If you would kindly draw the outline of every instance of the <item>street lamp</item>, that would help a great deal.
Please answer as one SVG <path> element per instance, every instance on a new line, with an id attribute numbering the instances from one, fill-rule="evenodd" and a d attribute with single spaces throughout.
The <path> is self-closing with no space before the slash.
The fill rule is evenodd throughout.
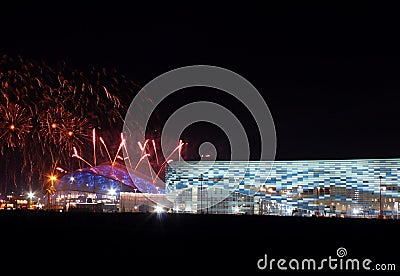
<path id="1" fill-rule="evenodd" d="M 31 207 L 32 201 L 34 197 L 34 193 L 33 192 L 29 192 L 28 195 L 29 200 L 28 203 L 28 209 L 32 208 Z"/>
<path id="2" fill-rule="evenodd" d="M 300 202 L 302 190 L 303 189 L 302 185 L 299 185 L 298 187 L 298 191 L 297 206 L 298 211 L 300 214 Z"/>
<path id="3" fill-rule="evenodd" d="M 320 205 L 319 200 L 319 195 L 320 187 L 317 187 L 317 196 L 316 194 L 317 198 L 317 211 L 316 215 L 319 216 L 320 215 L 319 212 L 319 203 Z"/>
<path id="4" fill-rule="evenodd" d="M 47 206 L 48 204 L 48 210 L 50 210 L 51 206 L 51 195 L 54 194 L 54 182 L 57 181 L 57 177 L 53 174 L 49 176 L 49 180 L 51 184 L 52 185 L 48 186 L 47 185 L 46 192 L 48 199 Z"/>
<path id="5" fill-rule="evenodd" d="M 380 203 L 379 214 L 378 218 L 381 219 L 383 218 L 383 209 L 382 194 L 382 190 L 385 190 L 385 187 L 382 187 L 382 178 L 384 177 L 380 176 L 379 177 L 380 181 L 379 186 L 379 201 Z"/>
<path id="6" fill-rule="evenodd" d="M 116 191 L 112 186 L 108 191 L 109 195 L 111 195 L 113 203 L 114 204 L 115 203 L 115 199 Z"/>
<path id="7" fill-rule="evenodd" d="M 200 177 L 200 213 L 204 212 L 202 210 L 202 194 L 203 178 L 203 174 L 201 174 Z"/>

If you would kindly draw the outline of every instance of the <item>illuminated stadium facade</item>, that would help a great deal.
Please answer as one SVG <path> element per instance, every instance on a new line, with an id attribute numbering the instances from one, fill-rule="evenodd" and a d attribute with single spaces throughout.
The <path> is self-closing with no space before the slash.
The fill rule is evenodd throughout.
<path id="1" fill-rule="evenodd" d="M 400 159 L 353 159 L 349 160 L 315 160 L 293 161 L 276 161 L 272 162 L 264 161 L 215 161 L 204 161 L 200 163 L 192 162 L 174 162 L 173 166 L 167 167 L 166 175 L 167 195 L 174 203 L 174 209 L 181 212 L 235 213 L 293 215 L 315 215 L 357 217 L 376 217 L 381 214 L 387 217 L 397 216 L 400 193 Z"/>
<path id="2" fill-rule="evenodd" d="M 142 192 L 151 193 L 156 191 L 152 182 L 143 177 L 136 175 L 130 176 L 125 167 L 117 163 L 113 165 L 104 164 L 93 167 L 84 168 L 63 176 L 54 184 L 55 192 L 52 198 L 52 205 L 61 209 L 68 210 L 72 208 L 82 207 L 89 208 L 89 206 L 104 206 L 101 207 L 110 210 L 117 210 L 118 205 L 121 192 L 140 192 L 137 187 L 140 185 Z"/>
<path id="3" fill-rule="evenodd" d="M 166 189 L 156 188 L 152 181 L 144 176 L 130 175 L 124 166 L 117 164 L 113 166 L 106 164 L 79 170 L 64 176 L 55 183 L 55 193 L 52 198 L 53 205 L 67 210 L 78 205 L 100 203 L 104 206 L 109 206 L 108 210 L 118 210 L 124 212 L 136 212 L 155 209 L 159 204 L 166 210 L 181 213 L 251 214 L 290 215 L 310 216 L 314 215 L 356 217 L 377 217 L 381 214 L 390 218 L 397 217 L 400 198 L 400 159 L 351 159 L 349 160 L 324 160 L 278 161 L 271 162 L 265 161 L 232 161 L 174 162 L 166 167 Z"/>

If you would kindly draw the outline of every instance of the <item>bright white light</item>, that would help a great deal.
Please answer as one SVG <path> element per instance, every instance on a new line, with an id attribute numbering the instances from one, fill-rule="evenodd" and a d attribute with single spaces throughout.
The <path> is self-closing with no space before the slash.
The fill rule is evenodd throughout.
<path id="1" fill-rule="evenodd" d="M 361 212 L 361 210 L 357 208 L 355 208 L 354 210 L 353 208 L 353 213 L 356 214 L 360 214 Z"/>
<path id="2" fill-rule="evenodd" d="M 165 211 L 164 210 L 163 207 L 159 206 L 156 206 L 154 211 L 157 213 L 161 213 Z"/>
<path id="3" fill-rule="evenodd" d="M 109 194 L 111 195 L 115 195 L 116 194 L 116 190 L 114 188 L 110 188 L 108 191 Z"/>
<path id="4" fill-rule="evenodd" d="M 240 211 L 239 207 L 235 207 L 234 210 L 235 213 L 238 213 Z"/>
<path id="5" fill-rule="evenodd" d="M 28 198 L 32 199 L 34 197 L 34 193 L 33 192 L 29 192 L 28 194 Z"/>
<path id="6" fill-rule="evenodd" d="M 75 179 L 72 175 L 69 179 L 72 183 Z"/>

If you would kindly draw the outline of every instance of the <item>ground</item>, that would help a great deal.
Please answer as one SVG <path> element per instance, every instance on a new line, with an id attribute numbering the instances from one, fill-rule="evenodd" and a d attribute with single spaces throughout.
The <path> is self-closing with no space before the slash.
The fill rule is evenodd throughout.
<path id="1" fill-rule="evenodd" d="M 37 270 L 54 275 L 55 271 L 59 272 L 64 270 L 73 273 L 103 273 L 109 270 L 113 274 L 119 272 L 129 275 L 139 275 L 138 271 L 149 271 L 145 275 L 152 275 L 161 272 L 171 275 L 191 275 L 195 273 L 204 273 L 210 275 L 233 273 L 242 271 L 249 275 L 268 272 L 258 269 L 257 262 L 267 254 L 268 258 L 298 258 L 307 258 L 322 259 L 331 256 L 337 258 L 337 250 L 342 247 L 346 249 L 348 258 L 369 258 L 375 263 L 396 263 L 399 270 L 398 253 L 392 253 L 392 249 L 398 250 L 400 243 L 398 236 L 400 220 L 354 219 L 307 217 L 291 217 L 236 215 L 205 215 L 138 213 L 55 213 L 43 211 L 1 211 L 0 215 L 3 241 L 3 255 L 2 260 L 4 264 L 20 260 L 24 265 L 14 265 L 20 270 Z"/>

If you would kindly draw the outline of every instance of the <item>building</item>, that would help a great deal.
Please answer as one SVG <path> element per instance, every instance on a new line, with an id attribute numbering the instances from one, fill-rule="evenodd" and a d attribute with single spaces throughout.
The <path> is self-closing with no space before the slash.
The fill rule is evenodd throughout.
<path id="1" fill-rule="evenodd" d="M 119 164 L 112 166 L 107 164 L 81 169 L 62 177 L 55 182 L 55 193 L 52 197 L 52 205 L 64 210 L 77 210 L 82 209 L 90 211 L 151 212 L 161 208 L 165 211 L 184 213 L 287 215 L 311 216 L 372 217 L 384 216 L 388 218 L 397 218 L 400 198 L 400 159 L 350 159 L 346 160 L 307 160 L 285 161 L 208 161 L 196 162 L 174 161 L 167 166 L 165 187 L 156 187 L 152 180 L 141 175 L 129 174 L 125 167 Z"/>
<path id="2" fill-rule="evenodd" d="M 181 212 L 238 213 L 288 215 L 301 215 L 306 216 L 315 215 L 351 217 L 376 217 L 381 214 L 387 217 L 393 217 L 397 216 L 400 193 L 400 159 L 351 159 L 347 160 L 313 160 L 291 161 L 227 161 L 173 162 L 166 169 L 166 195 L 169 200 L 174 203 L 174 210 Z"/>
<path id="3" fill-rule="evenodd" d="M 173 209 L 173 204 L 167 199 L 165 194 L 144 193 L 132 192 L 120 192 L 120 211 L 123 212 L 167 212 Z"/>
<path id="4" fill-rule="evenodd" d="M 141 188 L 146 192 L 153 192 L 156 190 L 153 186 L 152 181 L 138 175 L 130 175 L 123 165 L 116 163 L 114 165 L 104 164 L 92 167 L 83 168 L 66 175 L 55 181 L 54 186 L 55 193 L 51 198 L 51 204 L 53 209 L 59 209 L 67 211 L 75 210 L 94 211 L 113 212 L 118 211 L 121 192 L 140 192 L 136 185 L 139 183 Z"/>

